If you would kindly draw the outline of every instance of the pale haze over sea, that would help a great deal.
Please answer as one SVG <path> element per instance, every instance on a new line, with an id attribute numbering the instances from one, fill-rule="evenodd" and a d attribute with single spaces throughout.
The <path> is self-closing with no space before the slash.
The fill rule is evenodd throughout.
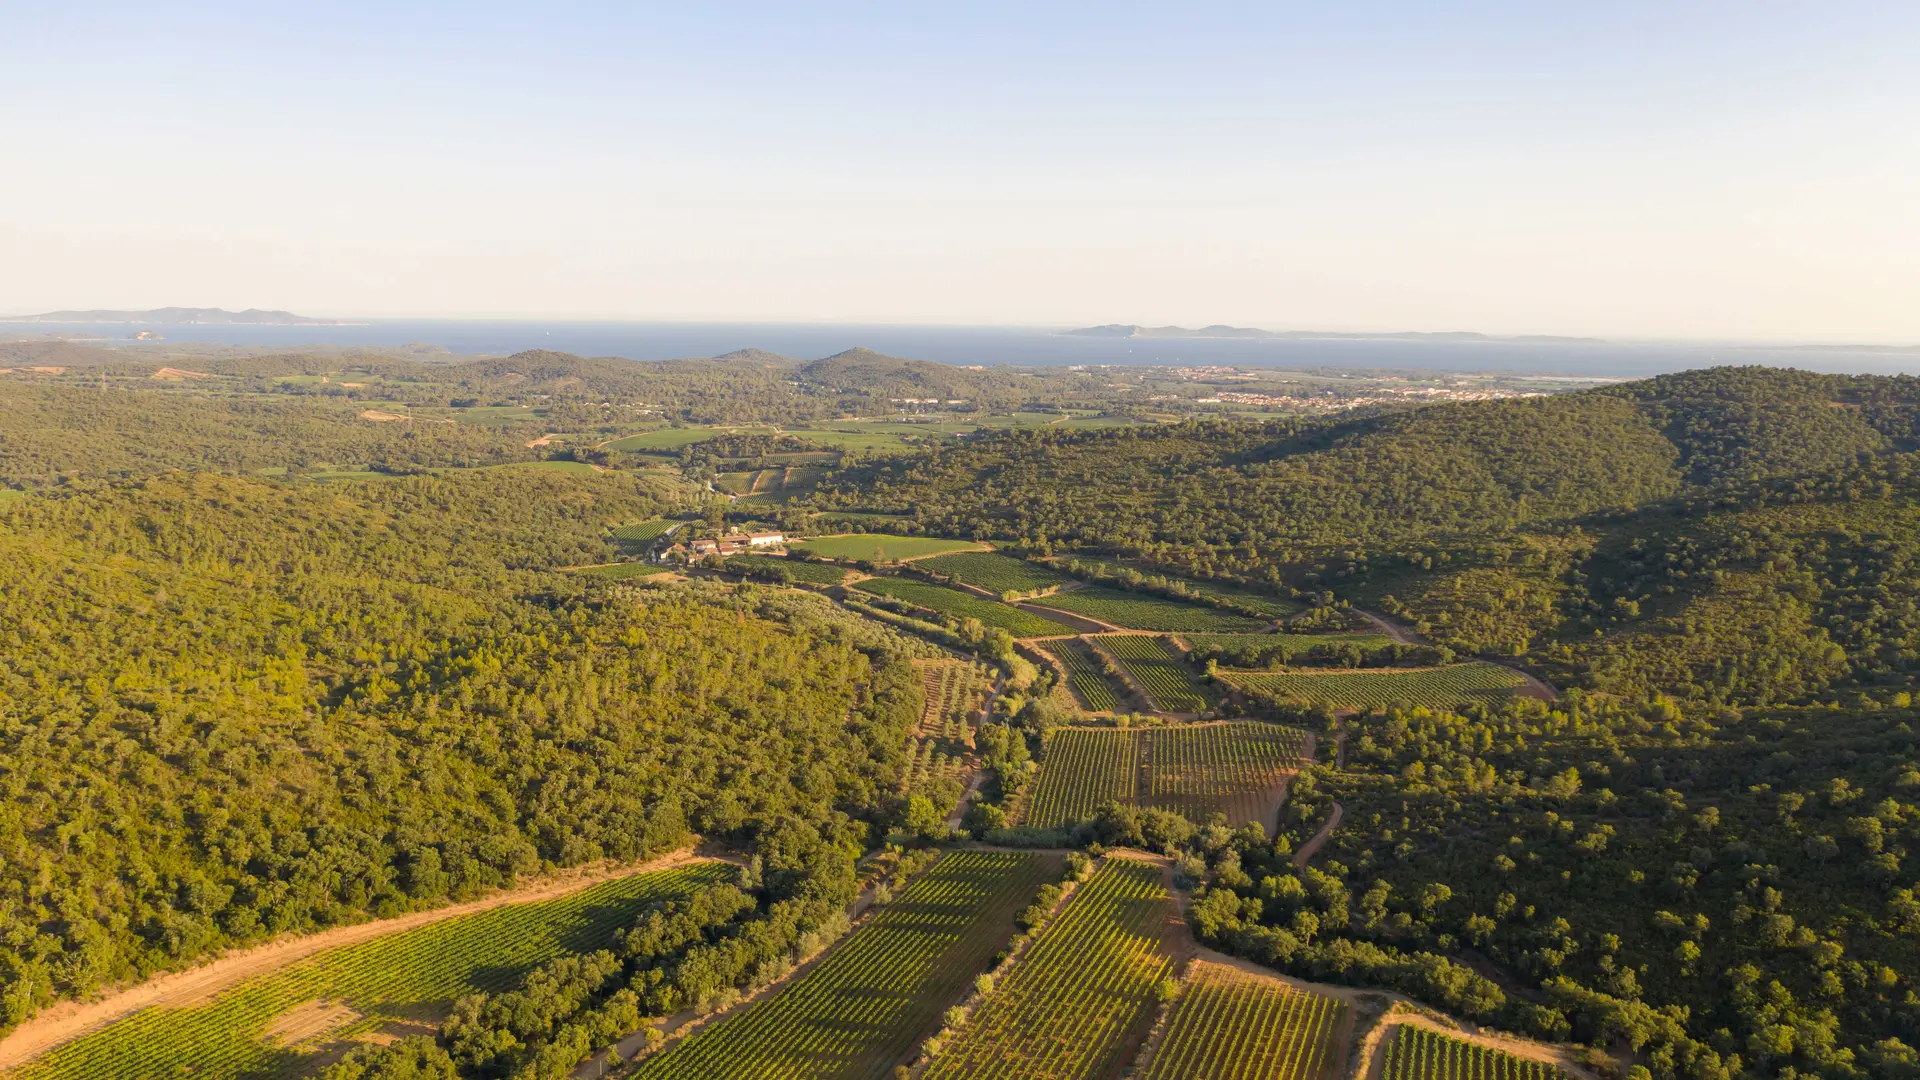
<path id="1" fill-rule="evenodd" d="M 389 320 L 337 326 L 170 325 L 153 327 L 170 344 L 217 343 L 281 347 L 438 345 L 460 355 L 503 355 L 537 347 L 584 355 L 654 359 L 712 356 L 748 347 L 803 358 L 816 358 L 858 346 L 892 355 L 956 364 L 1039 366 L 1082 364 L 1141 365 L 1223 365 L 1294 368 L 1317 366 L 1455 371 L 1504 371 L 1592 377 L 1632 378 L 1720 364 L 1764 364 L 1820 371 L 1888 374 L 1920 372 L 1920 349 L 1845 345 L 1768 345 L 1751 343 L 1439 341 L 1378 338 L 1265 340 L 1085 337 L 1045 328 L 918 325 L 448 320 Z M 125 342 L 139 326 L 121 324 L 0 324 L 0 336 L 46 336 Z"/>

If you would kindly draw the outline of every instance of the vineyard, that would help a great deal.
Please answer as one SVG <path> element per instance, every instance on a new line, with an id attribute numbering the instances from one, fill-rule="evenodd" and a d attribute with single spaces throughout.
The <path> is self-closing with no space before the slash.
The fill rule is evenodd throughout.
<path id="1" fill-rule="evenodd" d="M 1364 633 L 1328 634 L 1279 632 L 1267 634 L 1191 634 L 1182 636 L 1192 648 L 1218 647 L 1230 649 L 1250 645 L 1266 648 L 1282 648 L 1291 653 L 1304 653 L 1318 646 L 1352 646 L 1368 652 L 1383 648 L 1394 643 L 1386 634 Z"/>
<path id="2" fill-rule="evenodd" d="M 919 568 L 948 576 L 960 582 L 989 590 L 997 594 L 1007 592 L 1030 593 L 1059 585 L 1072 579 L 1049 568 L 1017 558 L 990 552 L 969 552 L 935 557 L 916 562 Z"/>
<path id="3" fill-rule="evenodd" d="M 1005 629 L 1017 637 L 1072 635 L 1072 629 L 1021 609 L 971 594 L 931 584 L 894 578 L 871 578 L 855 583 L 854 588 L 874 594 L 886 596 L 954 618 L 976 618 L 986 625 Z"/>
<path id="4" fill-rule="evenodd" d="M 1300 991 L 1282 982 L 1222 964 L 1201 961 L 1193 963 L 1181 997 L 1173 1009 L 1166 1033 L 1143 1076 L 1144 1080 L 1314 1080 L 1339 1075 L 1340 1041 L 1349 1008 L 1339 999 Z"/>
<path id="5" fill-rule="evenodd" d="M 1111 1074 L 1131 1043 L 1152 1021 L 1156 987 L 1169 971 L 1168 936 L 1175 914 L 1157 865 L 1109 857 L 1039 934 L 1030 951 L 1004 976 L 922 1074 L 922 1080 L 1090 1080 Z"/>
<path id="6" fill-rule="evenodd" d="M 1100 587 L 1089 587 L 1046 597 L 1045 605 L 1099 620 L 1121 628 L 1166 632 L 1255 632 L 1269 625 L 1261 620 L 1209 607 L 1193 605 L 1144 594 L 1132 593 Z"/>
<path id="7" fill-rule="evenodd" d="M 1065 639 L 1049 643 L 1047 651 L 1060 660 L 1068 673 L 1070 686 L 1091 712 L 1109 712 L 1116 709 L 1124 692 L 1116 690 L 1113 680 L 1106 673 L 1106 666 L 1102 658 L 1085 642 L 1077 639 Z"/>
<path id="8" fill-rule="evenodd" d="M 615 540 L 638 541 L 650 541 L 659 537 L 678 522 L 667 518 L 655 518 L 642 522 L 620 526 L 611 530 L 609 535 Z"/>
<path id="9" fill-rule="evenodd" d="M 1155 806 L 1178 811 L 1192 820 L 1203 821 L 1216 812 L 1225 813 L 1234 826 L 1266 819 L 1285 778 L 1300 767 L 1307 745 L 1305 733 L 1279 725 L 1243 721 L 1161 729 L 1057 728 L 1048 735 L 1042 771 L 1022 819 L 1024 824 L 1047 829 L 1092 818 L 1103 804 L 1114 802 Z"/>
<path id="10" fill-rule="evenodd" d="M 753 566 L 779 567 L 791 580 L 824 585 L 840 584 L 849 572 L 843 567 L 828 563 L 814 562 L 777 556 L 755 555 L 744 555 L 731 557 Z"/>
<path id="11" fill-rule="evenodd" d="M 1367 710 L 1403 701 L 1439 709 L 1508 698 L 1527 684 L 1521 674 L 1500 665 L 1477 661 L 1427 669 L 1386 669 L 1313 672 L 1307 671 L 1244 674 L 1223 673 L 1234 685 L 1292 697 L 1342 710 Z"/>
<path id="12" fill-rule="evenodd" d="M 1219 598 L 1235 604 L 1245 610 L 1252 610 L 1269 619 L 1279 619 L 1303 610 L 1303 605 L 1298 602 L 1274 597 L 1215 583 L 1187 580 L 1182 583 L 1194 592 Z"/>
<path id="13" fill-rule="evenodd" d="M 1443 1035 L 1426 1028 L 1410 1024 L 1401 1024 L 1394 1029 L 1385 1049 L 1384 1080 L 1567 1080 L 1567 1072 L 1550 1063 L 1516 1056 L 1492 1048 Z"/>
<path id="14" fill-rule="evenodd" d="M 1159 709 L 1172 712 L 1202 712 L 1218 702 L 1218 691 L 1197 678 L 1191 667 L 1160 638 L 1137 635 L 1102 635 L 1096 640 L 1145 691 Z"/>
<path id="15" fill-rule="evenodd" d="M 793 546 L 824 558 L 876 562 L 898 561 L 951 552 L 980 550 L 981 545 L 971 542 L 928 537 L 914 537 L 883 534 L 849 534 L 816 538 Z"/>
<path id="16" fill-rule="evenodd" d="M 971 747 L 973 743 L 973 718 L 985 707 L 993 689 L 993 675 L 979 663 L 955 660 L 917 661 L 921 675 L 925 700 L 918 733 L 921 737 L 942 739 Z"/>
<path id="17" fill-rule="evenodd" d="M 393 1030 L 415 1031 L 422 1018 L 440 1015 L 455 998 L 473 992 L 510 990 L 526 970 L 558 956 L 605 946 L 651 902 L 731 878 L 737 871 L 725 863 L 708 863 L 616 879 L 561 898 L 500 907 L 323 953 L 222 992 L 206 1003 L 182 1008 L 148 1009 L 60 1047 L 9 1075 L 9 1080 L 99 1080 L 106 1077 L 194 1076 L 196 1080 L 261 1079 L 305 1075 L 320 1052 L 342 1040 Z M 333 1005 L 327 1022 L 290 1044 L 276 1035 L 286 1020 L 323 1002 Z"/>
<path id="18" fill-rule="evenodd" d="M 640 1080 L 687 1080 L 807 1077 L 811 1080 L 878 1080 L 887 1076 L 937 1024 L 942 1011 L 965 994 L 971 982 L 1013 935 L 1013 917 L 1057 870 L 1058 861 L 1048 856 L 961 850 L 947 855 L 816 967 L 776 993 L 642 1062 L 632 1075 Z"/>
<path id="19" fill-rule="evenodd" d="M 670 567 L 644 562 L 623 562 L 580 568 L 574 572 L 581 575 L 611 580 L 627 580 L 671 572 Z"/>

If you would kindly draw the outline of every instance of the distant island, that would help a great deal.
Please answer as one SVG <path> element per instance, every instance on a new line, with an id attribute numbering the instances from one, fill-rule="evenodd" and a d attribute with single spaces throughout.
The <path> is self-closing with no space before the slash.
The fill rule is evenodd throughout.
<path id="1" fill-rule="evenodd" d="M 1195 329 L 1176 326 L 1148 327 L 1131 324 L 1107 324 L 1069 330 L 1061 333 L 1075 336 L 1170 339 L 1310 340 L 1315 339 L 1432 341 L 1441 342 L 1501 342 L 1575 344 L 1604 344 L 1604 339 L 1547 335 L 1530 335 L 1501 337 L 1472 332 L 1365 332 L 1273 331 L 1216 324 Z"/>
<path id="2" fill-rule="evenodd" d="M 281 310 L 246 309 L 237 313 L 218 308 L 166 307 L 142 311 L 106 310 L 70 310 L 0 318 L 0 322 L 27 323 L 117 323 L 151 325 L 187 325 L 200 324 L 223 325 L 276 325 L 347 326 L 363 324 L 305 317 Z"/>

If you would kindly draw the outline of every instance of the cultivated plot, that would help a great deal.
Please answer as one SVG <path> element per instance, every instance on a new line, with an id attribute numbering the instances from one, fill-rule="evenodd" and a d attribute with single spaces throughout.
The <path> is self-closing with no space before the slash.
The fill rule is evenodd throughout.
<path id="1" fill-rule="evenodd" d="M 957 619 L 974 618 L 989 626 L 999 627 L 1018 637 L 1058 636 L 1072 634 L 1072 629 L 1016 607 L 961 591 L 931 584 L 894 578 L 872 578 L 855 583 L 853 587 L 862 591 L 889 597 Z"/>
<path id="2" fill-rule="evenodd" d="M 640 1063 L 633 1076 L 645 1080 L 748 1080 L 801 1077 L 811 1080 L 882 1080 L 932 1031 L 944 1010 L 966 994 L 973 979 L 1012 937 L 1014 916 L 1059 868 L 1056 857 L 1008 852 L 962 851 L 949 853 L 844 944 L 789 986 Z"/>
<path id="3" fill-rule="evenodd" d="M 1156 986 L 1170 971 L 1169 939 L 1177 927 L 1177 915 L 1163 884 L 1159 865 L 1110 857 L 1041 931 L 1030 950 L 1007 973 L 923 1074 L 923 1080 L 1088 1080 L 1109 1075 L 1153 1019 Z"/>
<path id="4" fill-rule="evenodd" d="M 995 681 L 989 670 L 976 662 L 957 660 L 928 660 L 916 662 L 921 674 L 925 700 L 918 734 L 923 737 L 944 739 L 972 745 L 973 718 L 985 707 Z"/>
<path id="5" fill-rule="evenodd" d="M 1442 709 L 1509 698 L 1527 686 L 1525 678 L 1508 667 L 1477 661 L 1427 669 L 1380 669 L 1259 673 L 1220 673 L 1234 685 L 1290 697 L 1340 710 L 1365 710 L 1402 702 Z"/>
<path id="6" fill-rule="evenodd" d="M 847 534 L 810 539 L 792 546 L 820 557 L 852 561 L 885 562 L 906 560 L 952 552 L 979 550 L 982 546 L 973 542 L 932 537 L 883 534 Z"/>
<path id="7" fill-rule="evenodd" d="M 1075 639 L 1063 639 L 1047 643 L 1047 651 L 1059 659 L 1067 671 L 1070 688 L 1092 712 L 1110 712 L 1117 708 L 1126 690 L 1106 674 L 1106 662 L 1085 642 Z"/>
<path id="8" fill-rule="evenodd" d="M 1203 822 L 1215 813 L 1224 813 L 1235 827 L 1253 821 L 1266 822 L 1287 778 L 1301 766 L 1308 736 L 1296 729 L 1249 720 L 1182 727 L 1141 729 L 1057 728 L 1049 734 L 1041 773 L 1021 823 L 1047 829 L 1090 819 L 1108 802 L 1161 807 Z"/>
<path id="9" fill-rule="evenodd" d="M 1103 635 L 1095 639 L 1145 691 L 1158 709 L 1171 712 L 1199 713 L 1218 703 L 1220 695 L 1218 690 L 1200 679 L 1181 655 L 1162 639 L 1143 635 Z"/>
<path id="10" fill-rule="evenodd" d="M 1064 584 L 1071 579 L 1047 567 L 1021 559 L 992 552 L 963 552 L 924 559 L 916 562 L 918 568 L 949 576 L 957 581 L 998 593 L 1012 592 L 1030 593 Z"/>
<path id="11" fill-rule="evenodd" d="M 528 969 L 562 955 L 607 947 L 618 929 L 630 924 L 650 903 L 731 879 L 738 871 L 725 863 L 706 863 L 615 879 L 561 898 L 499 907 L 324 953 L 233 987 L 201 1005 L 148 1009 L 60 1047 L 9 1074 L 9 1080 L 98 1080 L 105 1077 L 194 1077 L 198 1080 L 261 1079 L 304 1075 L 318 1055 L 349 1040 L 428 1030 L 455 998 L 472 992 L 510 990 Z"/>
<path id="12" fill-rule="evenodd" d="M 1095 586 L 1045 597 L 1044 605 L 1093 618 L 1120 628 L 1165 632 L 1253 632 L 1269 625 L 1261 620 L 1210 607 L 1176 601 L 1140 593 L 1133 593 Z"/>
<path id="13" fill-rule="evenodd" d="M 1338 998 L 1301 991 L 1281 981 L 1218 963 L 1197 960 L 1191 967 L 1181 996 L 1171 1012 L 1167 1030 L 1143 1076 L 1143 1080 L 1320 1080 L 1338 1075 L 1341 1037 L 1346 1027 L 1348 1007 Z"/>
<path id="14" fill-rule="evenodd" d="M 1568 1080 L 1565 1071 L 1550 1063 L 1509 1054 L 1487 1046 L 1449 1037 L 1414 1024 L 1399 1024 L 1389 1036 L 1385 1050 L 1384 1080 Z"/>

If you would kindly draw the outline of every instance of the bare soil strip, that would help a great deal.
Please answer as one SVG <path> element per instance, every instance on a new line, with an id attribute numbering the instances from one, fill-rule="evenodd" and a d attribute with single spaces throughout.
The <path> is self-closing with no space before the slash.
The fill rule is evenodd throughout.
<path id="1" fill-rule="evenodd" d="M 350 925 L 228 953 L 200 967 L 164 974 L 90 1002 L 63 1002 L 28 1020 L 0 1043 L 0 1070 L 8 1069 L 67 1042 L 148 1008 L 187 1008 L 247 980 L 333 948 L 360 943 L 415 928 L 508 905 L 557 898 L 615 878 L 714 859 L 695 855 L 691 846 L 646 863 L 586 867 L 531 881 L 477 900 L 388 919 Z"/>
<path id="2" fill-rule="evenodd" d="M 1310 839 L 1303 844 L 1293 857 L 1293 864 L 1296 869 L 1305 867 L 1309 861 L 1327 841 L 1342 819 L 1344 812 L 1343 806 L 1336 801 L 1328 818 Z"/>

